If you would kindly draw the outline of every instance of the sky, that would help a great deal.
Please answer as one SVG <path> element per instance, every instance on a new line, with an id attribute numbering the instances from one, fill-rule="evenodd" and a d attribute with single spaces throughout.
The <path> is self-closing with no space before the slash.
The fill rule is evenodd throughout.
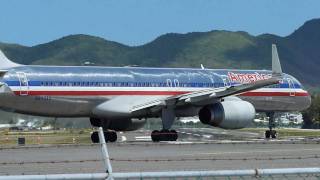
<path id="1" fill-rule="evenodd" d="M 0 0 L 0 42 L 20 44 L 30 46 L 48 42 L 71 34 L 85 34 L 97 36 L 131 46 L 141 45 L 149 42 L 161 35 L 168 33 L 173 33 L 202 32 L 214 30 L 245 31 L 253 35 L 268 33 L 284 36 L 291 34 L 294 30 L 298 28 L 306 21 L 311 19 L 320 17 L 320 0 L 30 0 L 26 1 L 18 0 Z"/>

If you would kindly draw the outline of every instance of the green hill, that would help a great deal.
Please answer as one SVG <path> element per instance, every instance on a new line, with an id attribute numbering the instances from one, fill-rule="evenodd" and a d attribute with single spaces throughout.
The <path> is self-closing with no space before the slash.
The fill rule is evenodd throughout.
<path id="1" fill-rule="evenodd" d="M 115 42 L 110 41 L 97 37 L 85 35 L 72 35 L 47 43 L 31 47 L 22 46 L 20 45 L 0 43 L 0 47 L 7 55 L 11 59 L 19 63 L 26 64 L 61 65 L 80 65 L 87 61 L 93 62 L 97 65 L 116 66 L 134 65 L 145 66 L 170 67 L 200 67 L 200 64 L 204 64 L 208 68 L 225 68 L 270 69 L 271 65 L 271 43 L 277 43 L 280 57 L 284 72 L 293 74 L 300 80 L 308 85 L 317 86 L 320 84 L 320 62 L 320 19 L 314 19 L 306 23 L 287 37 L 281 37 L 269 34 L 265 34 L 257 36 L 253 36 L 245 32 L 216 31 L 204 32 L 195 32 L 184 34 L 169 33 L 161 36 L 151 42 L 141 46 L 131 47 Z"/>

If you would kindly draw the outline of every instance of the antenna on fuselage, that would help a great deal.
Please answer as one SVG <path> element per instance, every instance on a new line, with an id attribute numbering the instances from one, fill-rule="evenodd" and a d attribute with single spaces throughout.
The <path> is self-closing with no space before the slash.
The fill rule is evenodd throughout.
<path id="1" fill-rule="evenodd" d="M 281 76 L 282 74 L 282 70 L 279 57 L 278 55 L 277 48 L 275 44 L 272 44 L 272 75 L 275 76 L 273 75 L 277 76 Z"/>

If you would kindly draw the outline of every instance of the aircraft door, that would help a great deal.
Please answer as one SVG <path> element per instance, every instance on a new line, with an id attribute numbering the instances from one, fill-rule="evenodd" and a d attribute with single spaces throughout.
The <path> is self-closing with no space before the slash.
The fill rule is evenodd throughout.
<path id="1" fill-rule="evenodd" d="M 166 81 L 166 85 L 169 89 L 170 88 L 172 87 L 172 83 L 171 79 L 167 79 Z"/>
<path id="2" fill-rule="evenodd" d="M 179 87 L 179 83 L 178 79 L 174 79 L 174 82 L 173 80 L 175 88 L 178 88 Z"/>
<path id="3" fill-rule="evenodd" d="M 231 86 L 230 80 L 229 80 L 228 76 L 224 75 L 221 75 L 221 77 L 223 81 L 225 87 L 227 87 Z"/>
<path id="4" fill-rule="evenodd" d="M 26 73 L 22 72 L 17 72 L 17 74 L 19 81 L 20 87 L 20 91 L 19 95 L 21 96 L 25 96 L 28 95 L 29 91 L 29 84 L 28 79 Z"/>
<path id="5" fill-rule="evenodd" d="M 293 82 L 292 79 L 289 78 L 287 79 L 290 91 L 290 96 L 295 96 L 295 87 Z"/>

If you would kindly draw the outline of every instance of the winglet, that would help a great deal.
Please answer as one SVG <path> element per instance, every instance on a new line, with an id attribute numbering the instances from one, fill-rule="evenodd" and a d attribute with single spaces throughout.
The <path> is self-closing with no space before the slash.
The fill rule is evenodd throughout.
<path id="1" fill-rule="evenodd" d="M 281 76 L 282 74 L 282 70 L 278 54 L 276 45 L 274 44 L 272 44 L 272 74 L 275 75 Z"/>
<path id="2" fill-rule="evenodd" d="M 6 57 L 4 53 L 0 50 L 0 68 L 1 70 L 14 67 L 20 66 L 22 65 L 13 62 Z"/>

